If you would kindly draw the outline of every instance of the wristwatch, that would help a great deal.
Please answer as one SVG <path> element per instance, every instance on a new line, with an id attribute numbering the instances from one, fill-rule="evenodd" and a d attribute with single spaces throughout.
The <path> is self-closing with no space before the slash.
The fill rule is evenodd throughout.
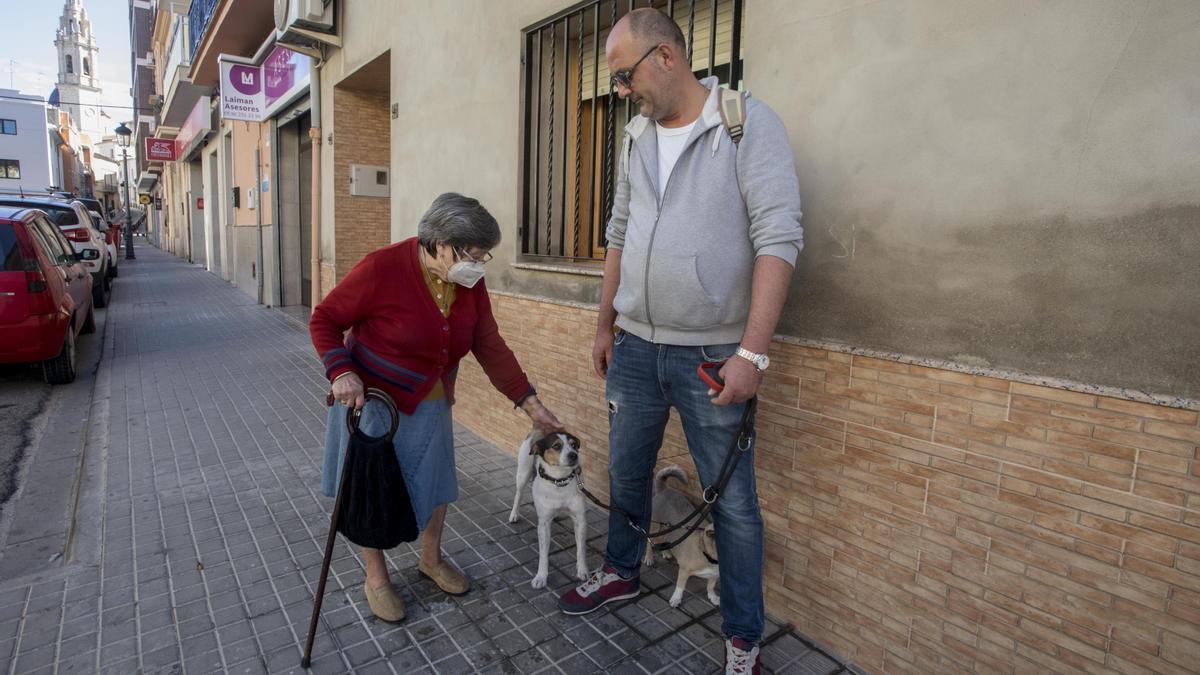
<path id="1" fill-rule="evenodd" d="M 751 362 L 759 373 L 769 368 L 770 360 L 766 353 L 760 354 L 752 352 L 740 346 L 739 346 L 734 354 Z"/>

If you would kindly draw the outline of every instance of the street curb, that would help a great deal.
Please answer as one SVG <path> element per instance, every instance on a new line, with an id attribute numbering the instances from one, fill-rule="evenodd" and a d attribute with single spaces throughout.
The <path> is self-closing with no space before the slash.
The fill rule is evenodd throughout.
<path id="1" fill-rule="evenodd" d="M 63 557 L 66 567 L 77 560 L 90 564 L 98 564 L 102 538 L 99 532 L 104 522 L 102 515 L 107 477 L 107 463 L 109 447 L 109 432 L 112 364 L 115 352 L 115 317 L 110 300 L 102 331 L 101 352 L 96 367 L 86 435 L 81 453 L 78 473 L 76 477 L 74 499 Z M 94 514 L 90 520 L 97 526 L 80 532 L 79 521 L 81 512 Z"/>
<path id="2" fill-rule="evenodd" d="M 35 442 L 28 447 L 18 489 L 6 505 L 9 512 L 3 548 L 0 552 L 0 568 L 4 573 L 0 588 L 60 577 L 73 567 L 70 563 L 71 539 L 92 438 L 97 433 L 93 428 L 96 419 L 95 401 L 98 379 L 106 360 L 106 347 L 112 333 L 109 329 L 111 310 L 105 309 L 97 326 L 98 352 L 84 364 L 75 383 L 52 390 L 43 413 L 44 420 Z M 35 516 L 56 517 L 56 512 L 44 513 L 47 499 L 59 485 L 72 486 L 64 504 L 49 497 L 51 507 L 61 504 L 65 527 L 56 543 L 49 540 L 60 533 L 55 532 L 39 537 L 28 537 L 15 543 L 11 540 L 14 527 L 21 535 L 21 521 L 31 518 L 24 512 L 33 510 Z M 52 464 L 62 464 L 71 459 L 72 473 L 68 476 L 37 476 Z M 25 562 L 10 555 L 35 544 L 46 558 L 36 561 L 24 551 Z M 85 394 L 87 398 L 87 412 L 81 419 L 71 413 L 83 404 Z M 15 571 L 6 569 L 16 561 Z M 103 420 L 107 434 L 107 416 Z"/>

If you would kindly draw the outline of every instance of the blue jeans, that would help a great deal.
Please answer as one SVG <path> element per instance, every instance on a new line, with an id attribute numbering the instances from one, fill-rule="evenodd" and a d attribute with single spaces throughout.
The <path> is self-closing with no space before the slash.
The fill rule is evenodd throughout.
<path id="1" fill-rule="evenodd" d="M 672 405 L 678 410 L 688 446 L 703 486 L 713 485 L 740 424 L 745 403 L 721 408 L 712 404 L 705 384 L 697 377 L 697 367 L 704 361 L 719 361 L 731 357 L 738 344 L 691 347 L 654 344 L 622 331 L 614 339 L 613 357 L 607 373 L 606 394 L 609 402 L 610 502 L 624 510 L 645 530 L 650 528 L 653 472 Z M 752 443 L 715 505 L 713 512 L 720 569 L 720 594 L 725 638 L 737 636 L 756 645 L 764 631 L 764 606 L 762 584 L 764 556 L 764 530 L 756 490 Z M 606 561 L 624 577 L 638 574 L 646 542 L 616 509 L 610 512 Z"/>

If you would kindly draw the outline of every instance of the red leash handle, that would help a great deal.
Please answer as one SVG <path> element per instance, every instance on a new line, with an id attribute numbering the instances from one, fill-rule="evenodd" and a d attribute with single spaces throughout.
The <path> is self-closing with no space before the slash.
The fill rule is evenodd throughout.
<path id="1" fill-rule="evenodd" d="M 701 380 L 713 390 L 718 393 L 722 391 L 725 385 L 723 380 L 718 373 L 721 367 L 725 366 L 726 360 L 718 362 L 704 362 L 697 368 L 697 373 Z"/>

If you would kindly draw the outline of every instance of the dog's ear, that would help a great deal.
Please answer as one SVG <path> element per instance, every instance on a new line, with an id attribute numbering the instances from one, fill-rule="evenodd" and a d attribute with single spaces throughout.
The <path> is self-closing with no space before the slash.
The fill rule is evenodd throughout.
<path id="1" fill-rule="evenodd" d="M 557 439 L 557 434 L 551 433 L 541 438 L 533 444 L 531 444 L 531 454 L 543 455 L 545 451 L 552 449 L 554 443 Z"/>
<path id="2" fill-rule="evenodd" d="M 579 439 L 575 436 L 568 433 L 564 435 L 566 435 L 568 442 L 572 449 L 579 450 L 581 444 Z"/>

